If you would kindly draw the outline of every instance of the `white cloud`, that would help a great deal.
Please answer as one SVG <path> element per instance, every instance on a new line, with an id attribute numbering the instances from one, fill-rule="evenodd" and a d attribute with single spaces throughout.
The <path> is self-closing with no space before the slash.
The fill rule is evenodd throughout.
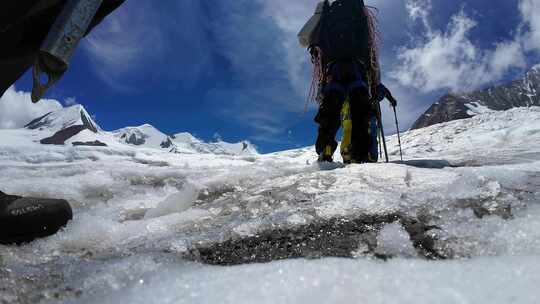
<path id="1" fill-rule="evenodd" d="M 34 105 L 31 101 L 31 97 L 30 93 L 18 91 L 16 91 L 14 87 L 10 87 L 5 93 L 4 95 L 0 100 L 0 129 L 12 129 L 24 127 L 27 124 L 34 119 L 44 115 L 50 112 L 63 108 L 59 101 L 43 99 L 38 103 Z"/>
<path id="2" fill-rule="evenodd" d="M 264 9 L 263 14 L 269 16 L 282 31 L 283 35 L 281 40 L 281 44 L 285 51 L 286 57 L 282 64 L 287 66 L 288 75 L 293 87 L 300 96 L 307 95 L 310 83 L 309 79 L 310 63 L 309 55 L 305 49 L 301 48 L 298 42 L 297 34 L 306 21 L 311 17 L 315 10 L 317 2 L 310 0 L 296 0 L 294 1 L 286 0 L 263 1 Z"/>
<path id="3" fill-rule="evenodd" d="M 177 86 L 190 87 L 195 85 L 199 79 L 211 66 L 211 52 L 205 31 L 203 3 L 198 1 L 160 1 L 159 6 L 155 0 L 140 0 L 138 1 L 127 1 L 118 9 L 104 20 L 82 43 L 82 48 L 90 58 L 96 73 L 109 87 L 122 91 L 130 91 L 143 90 L 155 85 L 164 85 L 159 81 L 165 77 L 169 78 L 168 87 L 173 88 Z"/>
<path id="4" fill-rule="evenodd" d="M 89 55 L 95 69 L 96 74 L 111 87 L 120 90 L 129 90 L 130 88 L 120 79 L 124 78 L 138 69 L 152 56 L 152 52 L 159 52 L 162 46 L 162 37 L 158 27 L 149 26 L 148 21 L 154 19 L 154 17 L 151 10 L 147 10 L 138 5 L 130 5 L 129 1 L 118 9 L 111 15 L 106 18 L 91 34 L 84 39 L 81 45 L 83 50 Z"/>
<path id="5" fill-rule="evenodd" d="M 412 1 L 406 1 L 405 6 L 406 4 L 406 9 L 411 20 L 415 21 L 419 20 L 428 31 L 432 31 L 428 16 L 432 8 L 432 4 L 430 0 L 414 0 Z"/>
<path id="6" fill-rule="evenodd" d="M 529 50 L 536 50 L 540 51 L 540 1 L 536 0 L 521 0 L 519 6 L 520 11 L 522 15 L 524 23 L 528 28 L 528 32 L 525 33 L 525 38 L 526 48 Z"/>
<path id="7" fill-rule="evenodd" d="M 398 57 L 401 62 L 393 71 L 392 77 L 403 85 L 416 88 L 424 92 L 429 92 L 442 89 L 449 89 L 455 91 L 465 91 L 475 89 L 483 85 L 502 79 L 506 73 L 515 68 L 526 68 L 526 56 L 522 37 L 518 33 L 513 40 L 501 42 L 494 45 L 492 49 L 483 49 L 470 39 L 470 32 L 477 26 L 477 22 L 468 16 L 462 11 L 458 14 L 454 15 L 444 31 L 433 30 L 428 19 L 432 8 L 431 0 L 407 0 L 407 7 L 410 19 L 414 21 L 420 20 L 424 30 L 422 37 L 414 37 L 415 44 L 411 47 L 403 47 L 398 52 Z"/>
<path id="8" fill-rule="evenodd" d="M 490 54 L 490 58 L 486 59 L 489 61 L 490 68 L 495 78 L 499 78 L 511 68 L 516 67 L 522 68 L 526 67 L 526 56 L 522 44 L 518 41 L 510 41 L 496 44 L 495 50 Z"/>
<path id="9" fill-rule="evenodd" d="M 429 19 L 432 8 L 431 0 L 407 0 L 406 5 L 410 20 L 421 24 L 424 32 L 413 36 L 413 46 L 399 48 L 397 56 L 401 63 L 392 71 L 392 77 L 404 86 L 413 87 L 425 92 L 447 89 L 455 91 L 464 91 L 471 90 L 502 79 L 507 73 L 514 69 L 523 69 L 527 67 L 527 56 L 529 51 L 540 51 L 540 2 L 533 0 L 520 0 L 519 7 L 522 17 L 522 24 L 518 26 L 512 39 L 495 43 L 492 48 L 486 49 L 474 43 L 470 36 L 472 30 L 477 26 L 477 22 L 462 11 L 458 14 L 454 15 L 444 31 L 434 31 Z"/>
<path id="10" fill-rule="evenodd" d="M 227 100 L 227 106 L 216 107 L 215 110 L 220 116 L 233 120 L 238 123 L 249 125 L 252 129 L 257 138 L 252 137 L 252 139 L 271 138 L 276 136 L 284 132 L 290 122 L 286 120 L 286 110 L 279 106 L 280 103 L 285 103 L 289 96 L 284 96 L 285 101 L 280 102 L 273 99 L 274 95 L 278 88 L 270 88 L 262 91 L 242 90 L 213 90 L 209 92 L 209 99 L 212 100 L 220 96 L 223 100 Z"/>

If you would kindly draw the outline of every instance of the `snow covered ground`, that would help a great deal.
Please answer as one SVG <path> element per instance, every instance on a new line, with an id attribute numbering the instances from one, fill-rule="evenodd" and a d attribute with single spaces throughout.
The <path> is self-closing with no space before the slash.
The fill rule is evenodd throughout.
<path id="1" fill-rule="evenodd" d="M 59 234 L 21 247 L 0 246 L 0 302 L 49 303 L 420 303 L 540 303 L 540 265 L 540 108 L 518 108 L 504 112 L 482 113 L 470 119 L 441 124 L 402 134 L 405 162 L 398 162 L 397 138 L 388 138 L 392 163 L 342 166 L 314 164 L 315 155 L 312 147 L 264 155 L 187 154 L 127 145 L 119 142 L 102 147 L 39 145 L 39 130 L 0 130 L 0 186 L 2 191 L 13 194 L 66 198 L 74 207 L 74 220 Z M 303 231 L 304 227 L 318 227 L 334 220 L 353 221 L 359 218 L 373 222 L 372 241 L 360 241 L 348 258 L 292 259 L 227 267 L 207 265 L 197 262 L 197 255 L 216 245 L 252 240 L 274 231 Z M 427 240 L 439 259 L 434 261 L 420 248 L 405 218 L 421 222 L 424 228 L 419 235 Z M 383 220 L 377 218 L 395 218 L 396 222 Z"/>

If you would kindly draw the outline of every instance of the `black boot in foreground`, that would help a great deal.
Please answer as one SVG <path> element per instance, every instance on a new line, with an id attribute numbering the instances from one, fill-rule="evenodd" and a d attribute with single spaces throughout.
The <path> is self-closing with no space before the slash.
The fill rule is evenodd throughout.
<path id="1" fill-rule="evenodd" d="M 72 209 L 66 200 L 50 199 L 32 198 L 8 195 L 0 191 L 0 244 L 20 244 L 32 241 L 38 238 L 46 237 L 54 234 L 67 224 L 72 218 Z"/>

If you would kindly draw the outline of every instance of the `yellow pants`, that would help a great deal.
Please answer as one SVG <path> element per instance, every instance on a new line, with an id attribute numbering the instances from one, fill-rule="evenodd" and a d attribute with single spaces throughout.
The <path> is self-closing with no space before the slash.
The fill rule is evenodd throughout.
<path id="1" fill-rule="evenodd" d="M 350 111 L 350 104 L 348 96 L 343 105 L 341 113 L 341 125 L 343 130 L 343 134 L 340 149 L 341 154 L 344 162 L 356 162 L 352 158 L 351 152 L 352 148 L 352 117 Z M 377 136 L 378 131 L 377 122 L 375 118 L 370 120 L 368 130 L 372 140 L 372 147 L 368 155 L 368 162 L 378 162 L 378 143 Z"/>

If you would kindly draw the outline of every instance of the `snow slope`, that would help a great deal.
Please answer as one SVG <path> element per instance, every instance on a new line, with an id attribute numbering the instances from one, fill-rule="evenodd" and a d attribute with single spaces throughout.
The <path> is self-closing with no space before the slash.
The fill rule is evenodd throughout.
<path id="1" fill-rule="evenodd" d="M 540 283 L 540 107 L 479 114 L 473 118 L 436 125 L 402 134 L 405 162 L 342 166 L 338 164 L 317 166 L 312 147 L 264 155 L 177 154 L 157 149 L 143 149 L 119 143 L 106 147 L 45 146 L 33 141 L 24 130 L 0 130 L 0 186 L 6 193 L 67 198 L 74 208 L 75 219 L 60 234 L 20 247 L 0 246 L 0 302 L 47 303 L 447 303 L 539 303 L 540 297 L 535 287 Z M 303 257 L 324 257 L 319 259 L 289 259 L 267 263 L 222 267 L 205 265 L 195 261 L 208 261 L 206 253 L 234 244 L 256 244 L 269 235 L 287 240 L 285 247 Z M 355 246 L 344 258 L 327 257 L 328 250 L 320 249 L 321 255 L 302 250 L 301 233 L 333 223 L 342 228 L 359 219 L 373 229 L 360 235 L 359 239 L 341 243 L 340 247 Z M 418 236 L 422 237 L 440 260 L 430 261 L 424 249 L 418 247 Z M 391 158 L 397 160 L 397 139 L 388 138 Z M 277 257 L 276 248 L 267 248 L 265 256 L 272 260 Z M 409 219 L 421 224 L 415 233 Z M 346 240 L 347 235 L 337 235 L 335 241 Z M 261 253 L 254 247 L 251 252 L 257 258 Z M 247 255 L 239 258 L 249 262 L 254 257 Z M 324 236 L 308 236 L 316 240 Z M 238 247 L 239 254 L 246 248 Z"/>

